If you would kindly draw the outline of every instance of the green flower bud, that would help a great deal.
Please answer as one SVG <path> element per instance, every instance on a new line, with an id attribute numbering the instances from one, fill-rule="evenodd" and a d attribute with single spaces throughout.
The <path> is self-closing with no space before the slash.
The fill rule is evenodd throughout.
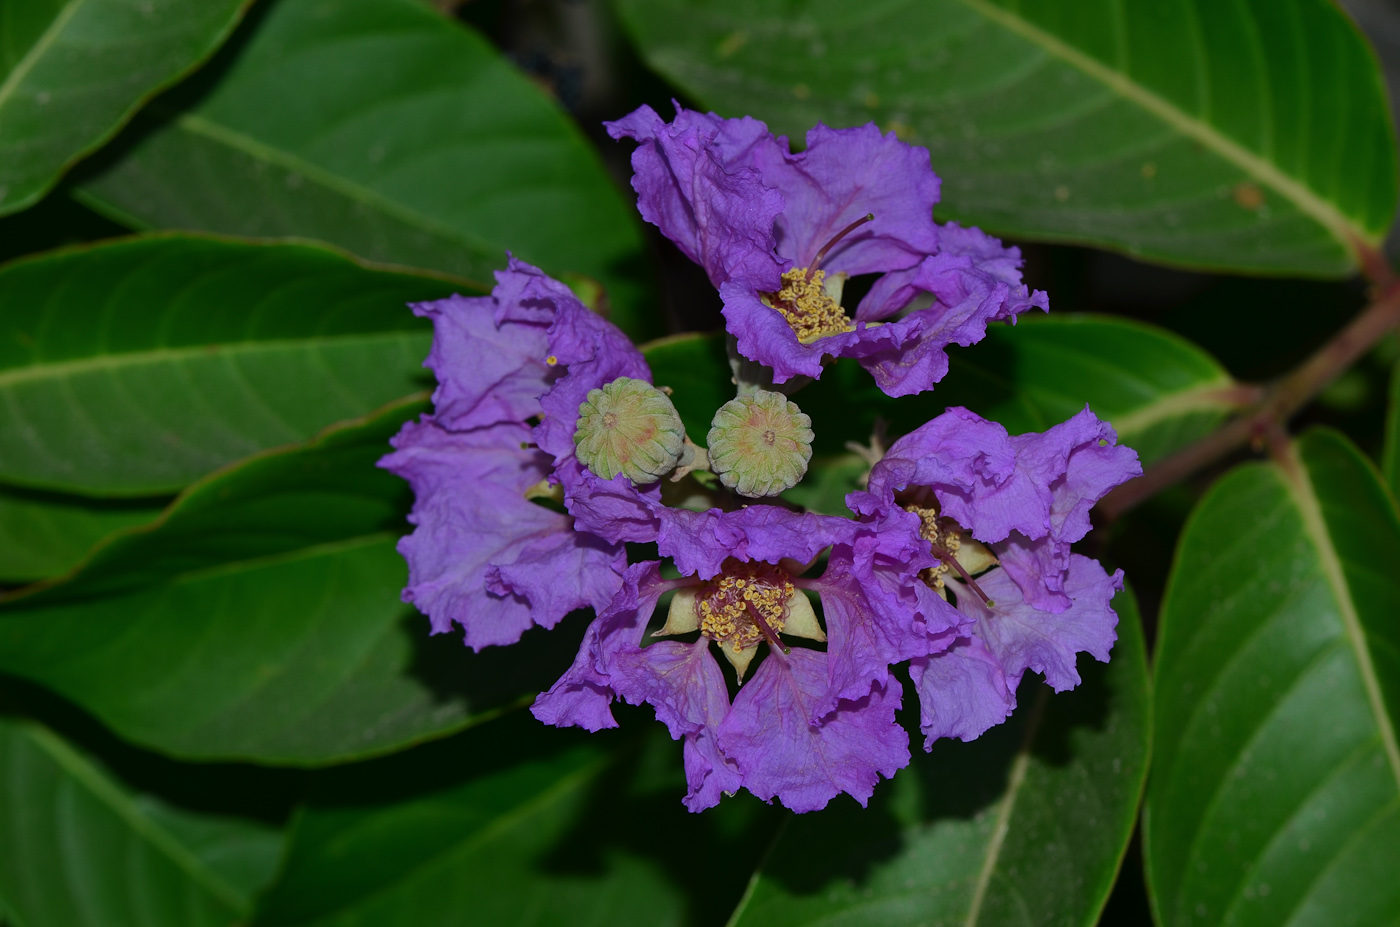
<path id="1" fill-rule="evenodd" d="M 685 435 L 683 424 L 670 399 L 659 389 L 641 380 L 622 376 L 602 387 L 590 390 L 581 406 L 574 440 L 579 460 L 598 476 L 610 480 L 620 473 L 635 483 L 643 484 L 654 482 L 675 468 L 682 452 Z"/>
<path id="2" fill-rule="evenodd" d="M 715 415 L 707 438 L 710 468 L 726 486 L 741 495 L 753 497 L 773 496 L 797 484 L 805 474 L 811 455 L 812 430 L 810 418 L 783 394 L 763 389 L 727 402 Z"/>

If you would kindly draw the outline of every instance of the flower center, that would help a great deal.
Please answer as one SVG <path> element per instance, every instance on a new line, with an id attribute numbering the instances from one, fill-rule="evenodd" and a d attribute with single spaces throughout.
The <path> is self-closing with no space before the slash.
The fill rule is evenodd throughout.
<path id="1" fill-rule="evenodd" d="M 853 326 L 841 305 L 827 290 L 824 271 L 820 270 L 810 273 L 807 268 L 795 268 L 782 274 L 782 289 L 769 297 L 772 306 L 784 317 L 802 344 L 810 344 L 824 337 L 851 331 Z"/>
<path id="2" fill-rule="evenodd" d="M 940 561 L 937 565 L 923 570 L 919 575 L 928 586 L 941 594 L 945 592 L 947 575 L 951 570 L 989 607 L 995 604 L 978 585 L 965 567 L 959 561 L 956 554 L 963 546 L 963 529 L 952 519 L 940 516 L 936 507 L 926 507 L 915 504 L 907 504 L 902 507 L 920 519 L 920 537 L 929 542 L 934 555 Z M 969 541 L 975 570 L 982 560 L 994 564 L 995 560 L 992 554 L 975 541 Z"/>
<path id="3" fill-rule="evenodd" d="M 795 586 L 786 572 L 774 566 L 763 563 L 734 564 L 722 575 L 706 583 L 696 600 L 700 631 L 705 636 L 736 650 L 745 650 L 764 640 L 776 648 L 788 650 L 776 637 L 784 628 L 788 612 L 788 603 L 795 592 Z"/>
<path id="4" fill-rule="evenodd" d="M 920 537 L 930 542 L 937 556 L 940 550 L 953 555 L 961 545 L 961 539 L 958 533 L 958 526 L 950 519 L 941 518 L 936 508 L 927 508 L 915 505 L 905 505 L 905 510 L 915 514 L 920 520 Z M 945 576 L 952 568 L 949 561 L 941 559 L 936 566 L 927 568 L 920 573 L 920 577 L 928 586 L 940 592 L 945 586 Z"/>

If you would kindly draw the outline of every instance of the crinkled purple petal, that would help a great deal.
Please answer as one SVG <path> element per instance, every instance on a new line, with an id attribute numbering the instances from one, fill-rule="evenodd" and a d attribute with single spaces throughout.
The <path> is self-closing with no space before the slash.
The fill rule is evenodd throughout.
<path id="1" fill-rule="evenodd" d="M 1015 686 L 1008 683 L 999 663 L 977 637 L 961 637 L 947 650 L 911 661 L 910 674 L 918 693 L 921 709 L 921 729 L 925 736 L 925 751 L 930 750 L 935 739 L 955 737 L 964 741 L 974 740 L 987 730 L 1005 721 L 1015 708 Z"/>
<path id="2" fill-rule="evenodd" d="M 456 295 L 438 301 L 413 304 L 413 313 L 433 320 L 434 338 L 424 366 L 433 370 L 438 384 L 433 393 L 434 419 L 442 429 L 461 430 L 504 422 L 522 422 L 540 412 L 539 398 L 549 386 L 550 372 L 544 361 L 548 349 L 545 327 L 527 321 L 496 325 L 495 314 L 498 302 L 496 297 L 466 298 Z"/>
<path id="3" fill-rule="evenodd" d="M 1016 315 L 1034 307 L 1048 312 L 1048 297 L 1040 290 L 1032 294 L 1020 281 L 1020 256 L 1017 248 L 1008 247 L 977 229 L 950 224 L 944 228 L 939 253 L 923 260 L 906 285 L 901 276 L 891 285 L 876 285 L 862 302 L 855 316 L 860 321 L 873 321 L 908 304 L 911 291 L 927 291 L 936 297 L 931 306 L 913 311 L 901 319 L 875 330 L 884 334 L 884 343 L 863 344 L 856 354 L 884 392 L 893 396 L 911 395 L 932 388 L 948 371 L 946 348 L 953 344 L 968 346 L 982 340 L 991 321 L 1014 320 Z"/>
<path id="4" fill-rule="evenodd" d="M 897 440 L 871 471 L 867 490 L 848 494 L 847 501 L 853 511 L 867 515 L 886 511 L 894 505 L 894 493 L 908 487 L 934 487 L 944 514 L 968 528 L 985 521 L 992 525 L 992 533 L 1005 520 L 1015 525 L 1027 507 L 1033 512 L 1049 509 L 1050 499 L 1048 488 L 1038 493 L 1033 486 L 1011 480 L 1017 475 L 1015 450 L 1004 427 L 957 406 Z M 1034 517 L 1030 524 L 1040 525 L 1044 518 Z"/>
<path id="5" fill-rule="evenodd" d="M 939 249 L 939 233 L 931 215 L 939 196 L 939 181 L 932 170 L 927 149 L 902 143 L 893 133 L 883 134 L 875 124 L 836 130 L 819 123 L 807 133 L 805 151 L 795 154 L 788 152 L 786 144 L 754 145 L 751 150 L 764 184 L 782 193 L 783 209 L 777 219 L 776 252 L 801 267 L 809 267 L 821 249 L 846 226 L 870 213 L 876 217 L 841 239 L 826 255 L 821 266 L 831 271 L 852 274 L 881 273 L 910 267 Z"/>
<path id="6" fill-rule="evenodd" d="M 816 703 L 814 723 L 836 709 L 840 699 L 856 700 L 869 692 L 872 685 L 887 678 L 888 667 L 930 652 L 938 635 L 968 623 L 968 619 L 920 581 L 919 571 L 936 564 L 927 543 L 918 538 L 918 518 L 896 509 L 880 526 L 878 532 L 860 537 L 852 544 L 835 547 L 823 576 L 809 586 L 819 592 L 826 621 L 830 677 L 828 693 Z"/>
<path id="7" fill-rule="evenodd" d="M 1078 652 L 1088 652 L 1101 662 L 1107 662 L 1116 634 L 1117 617 L 1110 604 L 1115 593 L 1122 588 L 1122 570 L 1108 575 L 1097 561 L 1074 553 L 1070 556 L 1064 588 L 1072 604 L 1057 613 L 1037 609 L 1022 600 L 1019 588 L 1003 570 L 994 570 L 978 578 L 978 584 L 996 604 L 989 609 L 974 595 L 962 595 L 958 607 L 978 620 L 976 634 L 999 662 L 1012 690 L 1026 669 L 1042 674 L 1056 692 L 1074 688 L 1081 681 L 1075 665 Z"/>
<path id="8" fill-rule="evenodd" d="M 777 147 L 764 124 L 751 118 L 727 120 L 678 108 L 675 120 L 668 125 L 647 105 L 620 120 L 604 124 L 612 138 L 630 138 L 640 143 L 632 157 L 634 186 L 643 218 L 655 225 L 689 257 L 702 266 L 717 287 L 742 267 L 750 278 L 759 274 L 775 290 L 783 267 L 772 254 L 774 221 L 783 208 L 783 197 L 766 184 L 752 164 L 754 147 Z"/>
<path id="9" fill-rule="evenodd" d="M 614 697 L 611 675 L 611 661 L 620 652 L 636 648 L 642 633 L 666 585 L 660 576 L 657 561 L 635 564 L 627 567 L 620 588 L 607 608 L 591 623 L 570 669 L 546 692 L 537 697 L 530 711 L 539 721 L 557 726 L 579 726 L 591 731 L 617 726 L 609 707 Z"/>
<path id="10" fill-rule="evenodd" d="M 416 501 L 409 519 L 416 529 L 398 543 L 409 567 L 409 582 L 402 596 L 429 616 L 434 632 L 448 631 L 454 621 L 464 629 L 464 641 L 473 648 L 514 643 L 533 623 L 550 628 L 572 609 L 608 601 L 616 589 L 626 563 L 624 550 L 572 529 L 569 518 L 532 503 L 524 497 L 524 491 L 548 475 L 548 458 L 539 452 L 521 448 L 529 433 L 524 425 L 505 423 L 462 432 L 445 431 L 431 418 L 405 425 L 392 443 L 396 449 L 379 464 L 409 481 Z M 551 588 L 521 577 L 516 568 L 549 570 Z"/>
<path id="11" fill-rule="evenodd" d="M 1136 452 L 1130 448 L 1116 445 L 1116 431 L 1107 423 L 1099 420 L 1087 405 L 1081 412 L 1041 434 L 1025 434 L 1011 438 L 1017 454 L 1019 466 L 1050 487 L 1053 497 L 1049 520 L 1049 534 L 1058 540 L 1073 543 L 1085 536 L 1092 527 L 1089 517 L 1090 509 L 1111 489 L 1143 473 Z"/>
<path id="12" fill-rule="evenodd" d="M 730 706 L 725 678 L 710 651 L 710 641 L 703 637 L 693 643 L 662 641 L 618 652 L 609 662 L 612 689 L 623 699 L 634 704 L 649 703 L 675 739 L 685 739 L 684 758 L 689 790 L 684 802 L 692 812 L 716 805 L 723 793 L 736 791 L 743 783 L 736 766 L 718 751 L 715 735 Z"/>
<path id="13" fill-rule="evenodd" d="M 1041 434 L 1025 434 L 1010 439 L 1017 452 L 1018 467 L 1034 485 L 1049 487 L 1051 501 L 1043 537 L 1014 532 L 995 548 L 1003 566 L 1022 591 L 1027 602 L 1041 610 L 1060 611 L 1070 606 L 1063 587 L 1072 543 L 1082 538 L 1092 528 L 1088 512 L 1110 489 L 1142 473 L 1135 450 L 1115 445 L 1116 434 L 1110 425 L 1097 419 L 1087 406 L 1081 413 Z"/>
<path id="14" fill-rule="evenodd" d="M 769 653 L 751 680 L 743 685 L 718 733 L 719 749 L 741 769 L 745 788 L 767 802 L 776 797 L 794 812 L 818 811 L 840 792 L 847 792 L 865 806 L 880 776 L 889 777 L 909 762 L 908 735 L 894 720 L 901 701 L 901 686 L 891 677 L 875 685 L 862 700 L 843 703 L 818 726 L 808 723 L 816 703 L 826 692 L 829 677 L 825 653 L 795 648 L 789 654 Z"/>
<path id="15" fill-rule="evenodd" d="M 807 563 L 832 544 L 850 540 L 858 529 L 856 523 L 840 517 L 796 512 L 775 505 L 754 505 L 730 512 L 713 509 L 701 512 L 670 508 L 659 510 L 660 526 L 658 541 L 660 556 L 672 558 L 680 573 L 708 579 L 719 573 L 725 560 L 731 557 L 741 560 L 776 563 L 785 558 Z"/>
<path id="16" fill-rule="evenodd" d="M 612 542 L 651 542 L 657 539 L 661 491 L 660 482 L 638 487 L 622 476 L 607 481 L 589 471 L 571 454 L 557 465 L 554 476 L 564 488 L 566 506 L 575 519 L 577 529 L 592 532 Z"/>

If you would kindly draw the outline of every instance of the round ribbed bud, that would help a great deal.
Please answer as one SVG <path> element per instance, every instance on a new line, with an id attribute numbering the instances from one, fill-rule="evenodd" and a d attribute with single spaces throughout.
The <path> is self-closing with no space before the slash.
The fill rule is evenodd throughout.
<path id="1" fill-rule="evenodd" d="M 715 413 L 707 439 L 710 468 L 725 486 L 742 495 L 756 497 L 775 495 L 797 484 L 805 474 L 811 455 L 811 419 L 781 393 L 758 390 L 728 402 Z"/>
<path id="2" fill-rule="evenodd" d="M 642 380 L 621 376 L 602 387 L 590 390 L 580 408 L 574 440 L 579 460 L 598 476 L 609 480 L 621 473 L 634 483 L 654 482 L 675 468 L 681 455 L 685 436 L 683 424 L 670 399 L 658 389 Z"/>

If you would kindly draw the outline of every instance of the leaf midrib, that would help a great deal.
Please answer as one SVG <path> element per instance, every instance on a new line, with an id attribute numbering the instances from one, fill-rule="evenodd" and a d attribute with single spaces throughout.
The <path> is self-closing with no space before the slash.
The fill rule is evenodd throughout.
<path id="1" fill-rule="evenodd" d="M 131 799 L 96 770 L 91 763 L 46 729 L 26 723 L 22 728 L 24 734 L 59 766 L 126 824 L 133 831 L 220 901 L 239 913 L 247 911 L 247 900 L 234 888 L 221 878 L 173 836 L 142 813 Z"/>
<path id="2" fill-rule="evenodd" d="M 1041 685 L 1038 690 L 1037 699 L 1027 723 L 1026 731 L 1009 773 L 1005 796 L 997 817 L 992 836 L 985 852 L 985 858 L 976 882 L 965 921 L 965 927 L 976 927 L 980 922 L 980 911 L 988 890 L 1006 837 L 1009 832 L 1011 818 L 1016 801 L 1027 774 L 1032 746 L 1041 726 L 1048 702 L 1049 692 L 1048 687 Z"/>
<path id="3" fill-rule="evenodd" d="M 235 355 L 280 350 L 312 349 L 324 346 L 341 346 L 370 343 L 397 338 L 428 335 L 427 330 L 395 329 L 380 332 L 337 335 L 315 335 L 298 338 L 235 341 L 174 348 L 166 347 L 119 353 L 95 355 L 89 357 L 47 363 L 41 362 L 0 371 L 0 389 L 6 389 L 26 382 L 64 378 L 85 374 L 160 363 L 175 363 L 199 359 L 223 360 Z"/>
<path id="4" fill-rule="evenodd" d="M 1328 230 L 1351 254 L 1355 254 L 1357 240 L 1372 245 L 1379 243 L 1380 236 L 1361 229 L 1335 206 L 1267 160 L 1224 135 L 1213 126 L 1186 112 L 1163 97 L 1017 15 L 994 5 L 987 0 L 956 0 L 991 22 L 1016 34 L 1103 85 L 1127 101 L 1143 109 L 1240 169 L 1258 183 L 1270 189 Z"/>
<path id="5" fill-rule="evenodd" d="M 1339 616 L 1354 655 L 1369 705 L 1375 719 L 1393 776 L 1400 792 L 1400 746 L 1397 741 L 1394 719 L 1389 717 L 1355 604 L 1309 473 L 1298 452 L 1297 442 L 1290 442 L 1280 466 L 1284 484 L 1292 495 L 1302 517 L 1305 533 L 1317 551 L 1320 566 L 1336 600 Z"/>
<path id="6" fill-rule="evenodd" d="M 31 48 L 16 65 L 0 86 L 0 111 L 6 105 L 18 86 L 27 77 L 39 60 L 56 41 L 85 0 L 69 0 Z"/>
<path id="7" fill-rule="evenodd" d="M 183 130 L 244 154 L 250 157 L 301 175 L 329 191 L 361 204 L 372 207 L 406 224 L 434 234 L 481 255 L 495 256 L 499 247 L 461 229 L 444 224 L 420 212 L 389 199 L 371 188 L 325 168 L 292 152 L 263 142 L 250 135 L 222 124 L 195 112 L 185 112 L 176 117 L 176 124 Z"/>

